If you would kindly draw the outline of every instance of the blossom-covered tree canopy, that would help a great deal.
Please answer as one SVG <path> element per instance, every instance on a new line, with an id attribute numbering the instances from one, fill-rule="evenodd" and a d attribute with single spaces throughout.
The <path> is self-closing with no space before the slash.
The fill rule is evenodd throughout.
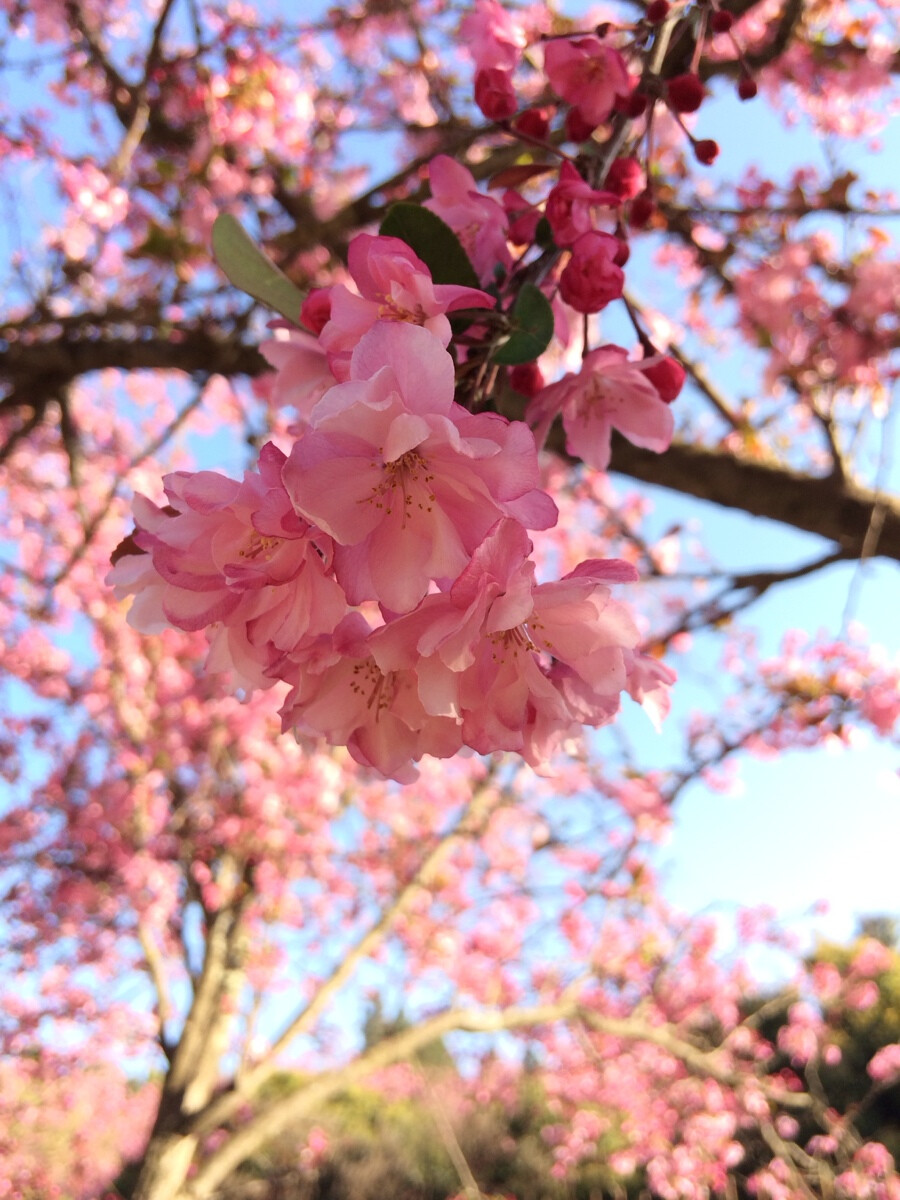
<path id="1" fill-rule="evenodd" d="M 900 332 L 900 265 L 891 232 L 898 201 L 868 169 L 897 105 L 896 9 L 890 0 L 656 0 L 595 8 L 492 0 L 365 0 L 345 6 L 102 0 L 7 1 L 3 7 L 0 146 L 8 269 L 0 331 L 2 919 L 9 987 L 0 1001 L 0 1195 L 192 1200 L 215 1196 L 274 1135 L 295 1130 L 302 1169 L 313 1171 L 323 1135 L 309 1124 L 330 1099 L 361 1078 L 390 1093 L 431 1094 L 415 1054 L 445 1035 L 470 1056 L 446 1104 L 512 1104 L 528 1049 L 553 1121 L 544 1131 L 560 1180 L 602 1152 L 616 1179 L 668 1200 L 745 1192 L 772 1200 L 900 1198 L 891 1152 L 862 1133 L 858 1114 L 898 1078 L 897 1045 L 880 1046 L 867 1065 L 872 1095 L 839 1108 L 818 1073 L 843 1055 L 842 1021 L 877 1005 L 893 960 L 873 937 L 840 964 L 796 962 L 791 1004 L 774 1041 L 744 1001 L 754 985 L 745 961 L 718 951 L 714 924 L 675 914 L 658 894 L 652 858 L 686 789 L 726 790 L 742 756 L 849 745 L 863 733 L 898 741 L 900 663 L 854 628 L 785 630 L 778 653 L 765 653 L 739 618 L 758 598 L 840 563 L 900 560 L 900 501 L 892 493 L 890 446 Z M 809 557 L 792 566 L 718 565 L 688 497 L 808 533 Z M 372 995 L 401 997 L 409 1027 L 361 1048 L 359 1013 Z M 740 917 L 743 940 L 792 948 L 770 913 Z M 718 690 L 694 713 L 694 663 L 713 663 Z M 673 521 L 661 530 L 645 483 L 667 490 Z M 286 1093 L 272 1082 L 291 1055 L 304 1072 Z M 783 123 L 792 161 L 765 151 Z M 464 1192 L 479 1187 L 454 1150 Z"/>

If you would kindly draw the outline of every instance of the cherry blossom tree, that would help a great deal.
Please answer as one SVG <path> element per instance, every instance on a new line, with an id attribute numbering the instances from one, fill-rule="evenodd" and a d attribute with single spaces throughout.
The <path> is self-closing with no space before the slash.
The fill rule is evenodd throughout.
<path id="1" fill-rule="evenodd" d="M 0 341 L 3 492 L 3 927 L 11 986 L 1 1005 L 5 1195 L 95 1196 L 128 1159 L 118 1192 L 143 1200 L 202 1200 L 274 1136 L 300 1128 L 352 1082 L 425 1089 L 414 1055 L 440 1037 L 469 1059 L 467 1103 L 511 1098 L 527 1047 L 557 1121 L 547 1133 L 562 1178 L 617 1131 L 609 1168 L 667 1200 L 727 1193 L 736 1181 L 765 1198 L 900 1196 L 892 1156 L 829 1103 L 816 1070 L 841 1054 L 841 1015 L 875 1006 L 889 963 L 871 938 L 841 965 L 796 965 L 795 996 L 774 1045 L 742 1002 L 753 983 L 744 961 L 717 951 L 714 925 L 671 912 L 656 887 L 652 856 L 687 788 L 724 788 L 742 756 L 850 744 L 860 730 L 897 741 L 900 665 L 857 632 L 786 633 L 779 654 L 766 655 L 737 618 L 763 595 L 839 563 L 900 559 L 900 502 L 890 494 L 889 421 L 896 370 L 900 277 L 889 231 L 897 200 L 841 164 L 841 147 L 875 141 L 896 104 L 890 3 L 652 2 L 562 13 L 547 5 L 380 0 L 307 13 L 234 3 L 45 1 L 4 5 L 2 145 L 10 268 Z M 647 483 L 815 535 L 809 559 L 789 568 L 725 570 L 682 522 L 654 533 Z M 735 141 L 773 112 L 824 139 L 834 168 L 738 166 L 707 128 L 725 105 Z M 664 764 L 652 740 L 696 654 L 716 648 L 728 693 L 681 723 L 682 739 Z M 365 998 L 401 994 L 411 1025 L 366 1048 L 355 1038 Z M 881 1047 L 868 1066 L 874 1095 L 896 1078 L 897 1047 Z M 786 945 L 778 926 L 759 912 L 741 919 L 745 940 Z M 650 717 L 638 751 L 621 726 L 633 701 Z M 290 1055 L 305 1071 L 286 1095 L 271 1085 Z M 460 1186 L 478 1190 L 462 1158 Z"/>

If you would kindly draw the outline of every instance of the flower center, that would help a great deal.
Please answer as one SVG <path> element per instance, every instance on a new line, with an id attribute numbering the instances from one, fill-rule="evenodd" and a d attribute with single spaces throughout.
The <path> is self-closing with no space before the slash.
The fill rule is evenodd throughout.
<path id="1" fill-rule="evenodd" d="M 384 463 L 382 478 L 373 488 L 370 495 L 363 499 L 362 503 L 373 503 L 376 508 L 383 509 L 386 516 L 391 516 L 397 503 L 401 504 L 402 526 L 419 513 L 431 513 L 436 499 L 432 486 L 435 476 L 429 469 L 427 462 L 417 450 L 410 450 L 392 462 Z"/>

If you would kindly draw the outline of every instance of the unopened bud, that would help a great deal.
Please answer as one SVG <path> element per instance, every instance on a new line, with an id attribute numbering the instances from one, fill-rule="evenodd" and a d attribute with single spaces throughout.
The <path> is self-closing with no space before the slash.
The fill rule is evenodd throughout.
<path id="1" fill-rule="evenodd" d="M 645 174 L 638 161 L 633 157 L 622 157 L 614 160 L 609 169 L 604 183 L 605 187 L 623 199 L 631 199 L 638 195 L 645 187 Z"/>
<path id="2" fill-rule="evenodd" d="M 651 193 L 645 190 L 634 199 L 630 206 L 628 219 L 630 225 L 634 228 L 642 228 L 646 226 L 655 211 L 655 205 Z"/>
<path id="3" fill-rule="evenodd" d="M 657 355 L 647 361 L 647 365 L 640 364 L 643 373 L 656 389 L 661 399 L 668 404 L 674 401 L 679 394 L 685 382 L 686 372 L 676 360 L 669 356 Z"/>
<path id="4" fill-rule="evenodd" d="M 727 33 L 733 27 L 734 19 L 731 13 L 722 10 L 718 10 L 713 13 L 711 19 L 711 28 L 716 33 Z"/>
<path id="5" fill-rule="evenodd" d="M 567 140 L 575 142 L 584 142 L 590 138 L 596 126 L 585 118 L 579 108 L 574 107 L 567 113 L 565 121 L 565 129 Z"/>
<path id="6" fill-rule="evenodd" d="M 643 92 L 635 91 L 627 95 L 616 95 L 615 110 L 633 119 L 640 117 L 646 110 L 650 101 Z"/>
<path id="7" fill-rule="evenodd" d="M 300 312 L 300 321 L 303 326 L 315 335 L 318 336 L 331 317 L 331 288 L 319 288 L 311 291 L 303 302 Z"/>
<path id="8" fill-rule="evenodd" d="M 519 106 L 511 80 L 511 73 L 498 68 L 480 68 L 476 73 L 474 85 L 474 95 L 476 103 L 486 118 L 493 121 L 504 121 L 514 115 Z"/>
<path id="9" fill-rule="evenodd" d="M 514 390 L 525 396 L 532 397 L 538 393 L 544 386 L 545 381 L 539 366 L 536 362 L 529 362 L 513 366 L 509 374 L 509 381 Z"/>
<path id="10" fill-rule="evenodd" d="M 645 19 L 652 24 L 659 24 L 667 17 L 670 11 L 670 5 L 667 0 L 652 0 L 645 13 Z"/>
<path id="11" fill-rule="evenodd" d="M 549 117 L 547 109 L 532 108 L 525 111 L 517 117 L 513 124 L 514 129 L 529 137 L 541 140 L 546 139 L 549 129 Z"/>
<path id="12" fill-rule="evenodd" d="M 697 111 L 701 105 L 706 94 L 703 84 L 698 75 L 694 73 L 686 73 L 669 79 L 667 86 L 667 97 L 670 107 L 680 113 L 691 113 Z"/>
<path id="13" fill-rule="evenodd" d="M 758 87 L 755 80 L 745 75 L 739 79 L 737 90 L 739 98 L 743 101 L 754 99 L 758 92 Z"/>
<path id="14" fill-rule="evenodd" d="M 717 142 L 712 139 L 704 139 L 694 142 L 694 153 L 697 160 L 704 165 L 711 165 L 715 160 L 720 152 L 720 148 Z"/>

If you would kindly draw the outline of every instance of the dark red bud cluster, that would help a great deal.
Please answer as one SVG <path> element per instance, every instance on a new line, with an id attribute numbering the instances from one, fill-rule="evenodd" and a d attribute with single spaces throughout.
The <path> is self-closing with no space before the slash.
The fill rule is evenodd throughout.
<path id="1" fill-rule="evenodd" d="M 668 15 L 671 7 L 667 0 L 652 0 L 645 13 L 645 19 L 652 24 L 660 24 Z"/>
<path id="2" fill-rule="evenodd" d="M 698 75 L 692 72 L 672 77 L 667 84 L 667 99 L 670 106 L 676 112 L 685 114 L 697 111 L 705 98 L 706 90 Z"/>
<path id="3" fill-rule="evenodd" d="M 712 13 L 710 24 L 712 29 L 716 33 L 725 33 L 729 32 L 733 25 L 734 19 L 730 13 L 722 10 L 719 10 Z"/>

